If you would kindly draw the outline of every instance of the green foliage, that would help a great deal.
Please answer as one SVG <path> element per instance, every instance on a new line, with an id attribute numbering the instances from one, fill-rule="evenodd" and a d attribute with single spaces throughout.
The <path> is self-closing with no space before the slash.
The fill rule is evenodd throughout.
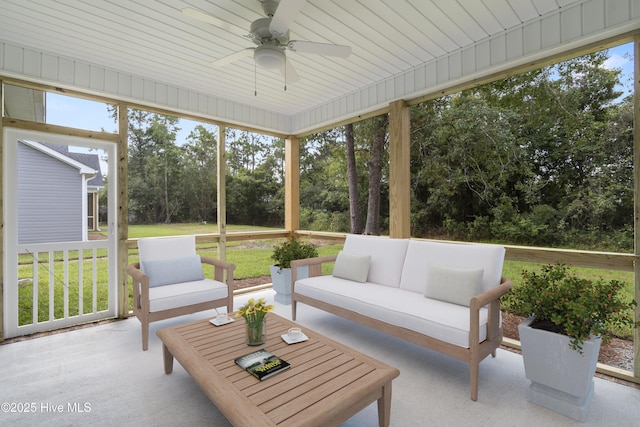
<path id="1" fill-rule="evenodd" d="M 185 199 L 183 214 L 187 218 L 204 222 L 215 220 L 217 180 L 217 142 L 215 133 L 198 124 L 190 134 L 184 147 L 185 166 L 183 175 L 184 179 L 183 191 L 182 195 Z"/>
<path id="2" fill-rule="evenodd" d="M 555 246 L 571 246 L 582 239 L 593 241 L 629 228 L 633 220 L 633 98 L 621 100 L 615 86 L 619 83 L 620 71 L 603 66 L 608 56 L 604 50 L 414 106 L 411 111 L 412 139 L 411 150 L 412 214 L 414 235 L 432 235 L 443 231 L 450 238 L 469 240 L 492 240 L 515 244 Z M 619 239 L 618 249 L 629 250 L 633 247 L 630 238 Z"/>
<path id="3" fill-rule="evenodd" d="M 582 345 L 591 335 L 602 336 L 603 342 L 608 342 L 611 338 L 607 331 L 615 327 L 640 327 L 640 322 L 634 323 L 632 310 L 636 305 L 635 300 L 627 301 L 624 292 L 627 284 L 618 280 L 605 281 L 601 278 L 594 280 L 580 277 L 571 272 L 565 264 L 545 265 L 540 273 L 536 272 L 522 271 L 523 282 L 518 286 L 514 286 L 505 298 L 505 308 L 511 313 L 522 316 L 534 315 L 537 322 L 549 322 L 555 327 L 551 330 L 570 336 L 572 349 L 582 352 Z"/>
<path id="4" fill-rule="evenodd" d="M 273 248 L 273 252 L 271 258 L 280 269 L 287 268 L 291 268 L 291 261 L 301 259 L 313 258 L 318 256 L 317 246 L 311 243 L 302 243 L 292 236 L 291 238 L 278 244 Z"/>
<path id="5" fill-rule="evenodd" d="M 318 211 L 307 208 L 302 208 L 300 215 L 300 224 L 302 229 L 320 231 L 343 232 L 349 232 L 350 228 L 350 223 L 349 214 L 346 212 L 332 212 Z"/>

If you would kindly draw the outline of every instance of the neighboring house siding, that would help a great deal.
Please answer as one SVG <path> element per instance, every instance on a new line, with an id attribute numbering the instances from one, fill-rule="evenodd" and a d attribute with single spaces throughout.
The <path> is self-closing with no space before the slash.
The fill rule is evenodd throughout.
<path id="1" fill-rule="evenodd" d="M 82 203 L 85 196 L 82 191 L 82 176 L 77 169 L 22 143 L 18 143 L 18 240 L 19 244 L 67 241 L 82 241 L 82 225 L 85 220 L 82 216 Z"/>

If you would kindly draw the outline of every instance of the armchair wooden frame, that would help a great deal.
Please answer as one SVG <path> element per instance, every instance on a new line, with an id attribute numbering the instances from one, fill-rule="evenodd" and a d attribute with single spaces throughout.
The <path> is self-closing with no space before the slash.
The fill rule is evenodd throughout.
<path id="1" fill-rule="evenodd" d="M 214 275 L 213 279 L 226 284 L 228 289 L 227 297 L 215 300 L 207 301 L 195 304 L 173 308 L 155 312 L 150 312 L 149 291 L 149 277 L 141 271 L 139 262 L 131 264 L 127 266 L 127 273 L 132 277 L 133 285 L 133 309 L 134 315 L 140 320 L 142 327 L 142 346 L 144 351 L 148 350 L 149 332 L 149 324 L 152 322 L 194 313 L 219 307 L 226 306 L 228 314 L 233 311 L 233 273 L 236 265 L 213 258 L 201 256 L 201 263 L 214 266 Z"/>

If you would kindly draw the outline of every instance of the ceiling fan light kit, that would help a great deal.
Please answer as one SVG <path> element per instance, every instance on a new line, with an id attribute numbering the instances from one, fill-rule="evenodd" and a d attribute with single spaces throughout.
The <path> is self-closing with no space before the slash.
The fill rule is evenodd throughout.
<path id="1" fill-rule="evenodd" d="M 280 48 L 273 46 L 267 45 L 263 45 L 256 48 L 253 56 L 255 61 L 258 66 L 269 69 L 277 69 L 284 65 L 285 59 L 285 53 Z"/>
<path id="2" fill-rule="evenodd" d="M 218 59 L 212 63 L 214 67 L 221 67 L 246 57 L 253 52 L 255 65 L 267 69 L 279 69 L 285 79 L 294 82 L 299 79 L 293 66 L 286 56 L 285 49 L 298 53 L 345 58 L 351 54 L 351 48 L 347 46 L 306 41 L 290 40 L 289 27 L 308 0 L 259 0 L 266 18 L 260 18 L 251 22 L 249 34 L 242 34 L 238 27 L 196 9 L 190 8 L 183 9 L 183 13 L 188 16 L 211 24 L 228 31 L 251 40 L 257 46 L 253 48 L 247 48 Z"/>

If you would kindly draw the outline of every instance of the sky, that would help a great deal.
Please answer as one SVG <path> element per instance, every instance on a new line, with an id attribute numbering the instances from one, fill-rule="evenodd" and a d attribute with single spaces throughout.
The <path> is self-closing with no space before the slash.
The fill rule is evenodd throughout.
<path id="1" fill-rule="evenodd" d="M 47 122 L 53 124 L 92 130 L 104 130 L 108 132 L 115 132 L 117 125 L 109 116 L 105 104 L 52 93 L 47 93 Z M 607 68 L 622 68 L 623 75 L 621 79 L 625 87 L 618 88 L 626 93 L 633 87 L 633 44 L 629 43 L 608 49 L 610 57 L 606 64 Z M 176 138 L 176 142 L 180 145 L 185 142 L 189 134 L 199 122 L 181 119 L 178 125 L 181 129 Z"/>
<path id="2" fill-rule="evenodd" d="M 46 110 L 47 123 L 83 129 L 100 131 L 101 130 L 112 133 L 116 133 L 117 125 L 109 115 L 106 104 L 58 94 L 54 93 L 47 93 Z M 176 141 L 181 144 L 185 142 L 190 132 L 194 129 L 198 122 L 182 119 L 181 118 L 179 126 L 181 129 L 176 137 Z"/>
<path id="3" fill-rule="evenodd" d="M 633 74 L 634 70 L 633 55 L 633 43 L 630 43 L 622 45 L 609 49 L 609 59 L 605 62 L 605 67 L 610 68 L 618 68 L 622 69 L 622 76 L 620 80 L 623 82 L 626 87 L 622 91 L 628 92 L 633 88 Z"/>

